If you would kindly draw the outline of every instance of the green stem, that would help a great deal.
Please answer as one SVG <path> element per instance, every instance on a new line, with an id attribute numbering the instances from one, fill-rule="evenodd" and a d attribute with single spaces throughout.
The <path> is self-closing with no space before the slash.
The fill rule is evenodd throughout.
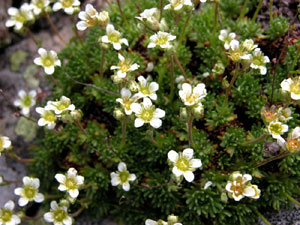
<path id="1" fill-rule="evenodd" d="M 273 21 L 273 0 L 270 0 L 269 9 L 269 11 L 270 23 L 274 22 Z"/>
<path id="2" fill-rule="evenodd" d="M 121 7 L 121 5 L 120 0 L 117 0 L 118 7 L 122 17 L 123 21 L 127 24 L 128 24 L 127 20 L 125 16 Z"/>
<path id="3" fill-rule="evenodd" d="M 174 73 L 174 61 L 173 56 L 170 57 L 171 67 L 171 81 L 170 86 L 171 84 L 169 97 L 169 101 L 171 104 L 174 96 L 174 82 L 175 78 Z"/>
<path id="4" fill-rule="evenodd" d="M 213 35 L 213 40 L 212 38 L 213 42 L 212 40 L 214 47 L 216 43 L 217 33 L 218 19 L 219 9 L 219 2 L 216 1 L 215 4 L 215 11 L 214 20 Z"/>
<path id="5" fill-rule="evenodd" d="M 263 0 L 260 0 L 259 4 L 256 9 L 256 10 L 252 19 L 253 22 L 255 22 L 255 21 L 262 6 L 263 2 Z"/>
<path id="6" fill-rule="evenodd" d="M 271 225 L 271 223 L 259 212 L 256 208 L 255 211 L 257 214 L 262 220 L 266 225 Z"/>
<path id="7" fill-rule="evenodd" d="M 187 76 L 184 70 L 183 69 L 183 68 L 180 63 L 178 58 L 177 57 L 175 53 L 173 57 L 175 61 L 175 62 L 179 68 L 185 79 L 186 80 L 187 80 Z"/>
<path id="8" fill-rule="evenodd" d="M 194 146 L 192 132 L 193 121 L 193 117 L 192 113 L 190 113 L 190 117 L 187 125 L 188 127 L 188 132 L 189 146 L 192 147 Z"/>
<path id="9" fill-rule="evenodd" d="M 179 38 L 177 48 L 179 47 L 182 41 L 185 34 L 186 29 L 191 17 L 192 13 L 192 11 L 191 11 L 188 16 L 186 20 L 183 28 Z"/>
<path id="10" fill-rule="evenodd" d="M 163 14 L 163 10 L 164 0 L 160 0 L 160 12 L 159 23 L 161 21 Z"/>
<path id="11" fill-rule="evenodd" d="M 238 20 L 240 20 L 245 16 L 246 12 L 246 8 L 249 1 L 250 0 L 245 0 L 245 1 L 241 9 L 240 15 Z"/>
<path id="12" fill-rule="evenodd" d="M 291 66 L 289 70 L 289 73 L 291 73 L 294 69 L 297 63 L 300 53 L 300 44 L 298 45 L 297 46 L 297 50 L 296 55 Z"/>
<path id="13" fill-rule="evenodd" d="M 122 136 L 121 149 L 123 147 L 126 141 L 126 119 L 123 119 L 122 122 Z"/>
<path id="14" fill-rule="evenodd" d="M 237 61 L 235 70 L 234 75 L 229 85 L 226 90 L 226 96 L 224 104 L 225 102 L 225 106 L 228 102 L 229 95 L 232 87 L 234 83 L 237 78 L 239 68 L 239 64 Z"/>
<path id="15" fill-rule="evenodd" d="M 100 82 L 103 78 L 104 70 L 103 66 L 104 67 L 105 53 L 105 52 L 103 49 L 101 56 L 100 72 Z"/>
<path id="16" fill-rule="evenodd" d="M 265 134 L 264 134 L 259 137 L 250 141 L 242 143 L 241 145 L 244 146 L 255 144 L 263 140 L 264 140 L 267 135 Z"/>
<path id="17" fill-rule="evenodd" d="M 296 205 L 299 206 L 300 206 L 300 202 L 299 202 L 288 194 L 286 193 L 285 192 L 286 197 L 292 202 Z"/>

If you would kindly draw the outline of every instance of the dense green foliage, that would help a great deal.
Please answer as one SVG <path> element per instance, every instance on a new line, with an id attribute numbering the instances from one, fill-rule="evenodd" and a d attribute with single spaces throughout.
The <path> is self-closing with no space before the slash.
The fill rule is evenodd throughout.
<path id="1" fill-rule="evenodd" d="M 133 115 L 127 117 L 126 142 L 122 145 L 122 123 L 113 117 L 114 107 L 121 107 L 116 101 L 117 96 L 111 95 L 93 87 L 79 84 L 73 80 L 90 84 L 119 94 L 119 87 L 112 82 L 110 66 L 118 63 L 117 52 L 111 47 L 105 50 L 97 40 L 106 33 L 99 27 L 89 29 L 83 42 L 73 38 L 59 56 L 64 65 L 56 70 L 53 76 L 60 85 L 53 87 L 53 99 L 58 99 L 63 95 L 69 97 L 74 105 L 83 112 L 82 124 L 85 134 L 74 124 L 58 124 L 55 131 L 40 129 L 36 145 L 30 150 L 35 160 L 30 167 L 32 175 L 40 178 L 42 190 L 50 194 L 57 194 L 57 183 L 54 178 L 55 174 L 74 166 L 84 178 L 88 187 L 80 191 L 79 199 L 92 217 L 100 218 L 109 214 L 128 225 L 137 225 L 144 224 L 147 218 L 157 219 L 166 217 L 172 213 L 179 216 L 180 221 L 185 225 L 216 224 L 257 224 L 257 211 L 277 210 L 290 206 L 286 193 L 292 196 L 299 195 L 300 155 L 292 155 L 258 167 L 256 165 L 275 155 L 265 155 L 265 143 L 274 141 L 270 135 L 258 143 L 246 145 L 242 143 L 259 137 L 267 131 L 260 117 L 261 107 L 281 102 L 280 82 L 288 76 L 288 72 L 297 50 L 296 44 L 289 46 L 286 59 L 281 61 L 273 69 L 274 63 L 269 63 L 267 75 L 260 75 L 258 71 L 250 68 L 238 71 L 238 77 L 232 89 L 228 104 L 224 105 L 226 88 L 233 74 L 233 64 L 227 57 L 221 41 L 215 36 L 221 29 L 221 25 L 217 22 L 216 33 L 212 32 L 214 28 L 214 3 L 207 3 L 193 13 L 186 30 L 186 35 L 176 53 L 181 64 L 189 79 L 205 83 L 208 94 L 204 102 L 204 115 L 194 121 L 193 134 L 195 158 L 200 158 L 203 164 L 201 168 L 195 171 L 195 179 L 193 183 L 183 181 L 178 185 L 170 178 L 172 174 L 166 157 L 170 150 L 181 151 L 189 145 L 185 119 L 180 117 L 180 109 L 183 105 L 179 98 L 177 87 L 172 101 L 168 101 L 171 79 L 171 62 L 168 54 L 156 49 L 147 49 L 148 39 L 151 33 L 138 27 L 138 20 L 134 18 L 139 12 L 152 7 L 159 7 L 159 2 L 152 0 L 127 1 L 122 7 L 128 23 L 124 23 L 116 5 L 108 9 L 111 22 L 129 41 L 128 53 L 124 49 L 122 53 L 141 66 L 133 76 L 142 75 L 151 75 L 153 80 L 159 83 L 158 98 L 155 102 L 156 106 L 167 111 L 160 128 L 149 131 L 148 127 L 135 128 Z M 260 40 L 261 34 L 267 34 L 260 47 L 271 60 L 280 56 L 272 50 L 271 42 L 285 34 L 288 28 L 286 18 L 276 17 L 264 32 L 259 23 L 247 18 L 239 18 L 243 1 L 223 0 L 219 9 L 223 26 L 238 34 L 241 41 L 249 38 Z M 230 174 L 235 171 L 251 174 L 254 182 L 261 190 L 261 196 L 258 200 L 245 198 L 238 202 L 227 196 L 225 187 Z M 129 192 L 124 192 L 121 187 L 111 187 L 110 172 L 115 171 L 120 161 L 126 162 L 129 171 L 137 175 L 137 180 L 132 184 Z M 176 14 L 165 11 L 163 15 L 169 27 L 169 32 L 179 37 L 189 13 Z M 226 67 L 224 74 L 211 74 L 207 77 L 202 74 L 212 70 L 217 62 L 221 62 Z M 298 116 L 294 112 L 293 118 L 289 123 L 294 128 L 299 122 Z M 154 62 L 154 69 L 151 73 L 144 71 L 149 61 Z M 101 54 L 105 59 L 103 66 L 104 78 L 100 80 Z M 246 11 L 254 12 L 255 1 L 249 1 Z M 212 186 L 205 190 L 203 185 L 208 181 L 212 181 Z M 175 66 L 175 77 L 181 74 L 179 68 Z M 276 74 L 272 97 L 272 85 L 273 73 Z M 74 209 L 81 208 L 76 203 Z M 295 69 L 300 65 L 298 60 Z M 291 107 L 295 111 L 300 109 Z"/>

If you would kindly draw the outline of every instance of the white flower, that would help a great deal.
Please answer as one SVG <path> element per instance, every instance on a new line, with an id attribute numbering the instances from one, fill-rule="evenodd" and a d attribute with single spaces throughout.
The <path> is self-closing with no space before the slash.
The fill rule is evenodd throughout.
<path id="1" fill-rule="evenodd" d="M 267 69 L 265 65 L 270 62 L 269 58 L 266 56 L 264 56 L 260 49 L 261 48 L 257 48 L 252 52 L 252 56 L 250 57 L 251 61 L 250 67 L 256 69 L 260 69 L 260 71 L 261 75 L 265 75 L 267 73 Z"/>
<path id="2" fill-rule="evenodd" d="M 192 2 L 190 1 L 192 0 L 169 0 L 169 3 L 171 3 L 167 5 L 163 8 L 166 10 L 171 9 L 176 10 L 176 11 L 181 9 L 184 6 L 193 6 Z"/>
<path id="3" fill-rule="evenodd" d="M 145 9 L 141 14 L 140 12 L 140 16 L 134 17 L 140 20 L 141 21 L 145 21 L 151 23 L 156 23 L 158 21 L 159 17 L 159 10 L 156 8 L 153 8 L 149 9 Z"/>
<path id="4" fill-rule="evenodd" d="M 156 109 L 149 98 L 144 98 L 142 103 L 132 103 L 131 105 L 131 109 L 135 114 L 136 117 L 134 125 L 136 127 L 140 127 L 144 125 L 144 123 L 150 123 L 151 126 L 155 128 L 159 128 L 162 124 L 162 122 L 160 118 L 163 118 L 165 115 L 165 111 L 158 108 Z"/>
<path id="5" fill-rule="evenodd" d="M 145 70 L 147 72 L 152 72 L 154 67 L 154 66 L 153 62 L 149 62 L 148 64 L 147 62 L 147 66 Z"/>
<path id="6" fill-rule="evenodd" d="M 158 83 L 154 82 L 148 82 L 148 81 L 150 77 L 149 76 L 146 80 L 143 76 L 140 76 L 137 78 L 139 82 L 137 84 L 137 89 L 138 93 L 134 95 L 137 98 L 143 98 L 148 97 L 152 99 L 153 100 L 157 100 L 157 96 L 156 92 L 159 88 L 159 87 Z"/>
<path id="7" fill-rule="evenodd" d="M 64 96 L 62 96 L 59 101 L 48 101 L 46 106 L 45 109 L 46 110 L 51 110 L 55 112 L 55 114 L 59 115 L 67 111 L 71 111 L 75 110 L 75 106 L 72 104 L 70 99 Z"/>
<path id="8" fill-rule="evenodd" d="M 32 5 L 33 12 L 35 15 L 39 15 L 43 10 L 49 6 L 50 2 L 50 0 L 32 0 L 31 3 L 31 7 Z"/>
<path id="9" fill-rule="evenodd" d="M 176 36 L 170 34 L 166 32 L 159 31 L 159 32 L 151 36 L 150 37 L 150 42 L 148 46 L 146 47 L 151 48 L 153 48 L 157 46 L 157 45 L 164 49 L 168 49 L 172 47 L 172 44 L 171 46 L 170 41 L 172 41 L 176 39 Z"/>
<path id="10" fill-rule="evenodd" d="M 117 76 L 120 78 L 125 78 L 127 74 L 128 73 L 138 69 L 139 67 L 139 65 L 135 63 L 133 64 L 132 65 L 129 59 L 125 59 L 119 52 L 118 54 L 119 62 L 117 66 L 111 66 L 110 70 L 118 70 L 117 72 Z"/>
<path id="11" fill-rule="evenodd" d="M 207 181 L 204 186 L 204 190 L 208 189 L 213 183 L 211 181 Z"/>
<path id="12" fill-rule="evenodd" d="M 197 87 L 192 88 L 192 87 L 189 83 L 185 83 L 183 84 L 182 85 L 182 90 L 179 90 L 179 95 L 184 104 L 188 106 L 193 106 L 199 103 L 207 94 L 207 92 L 205 88 L 205 84 L 201 83 L 196 86 Z"/>
<path id="13" fill-rule="evenodd" d="M 80 5 L 80 1 L 78 0 L 57 0 L 57 1 L 53 6 L 53 11 L 59 11 L 57 10 L 63 9 L 65 13 L 69 14 L 70 15 L 71 15 L 78 9 Z"/>
<path id="14" fill-rule="evenodd" d="M 292 79 L 290 78 L 286 79 L 281 82 L 281 86 L 282 90 L 286 92 L 290 92 L 290 95 L 293 100 L 299 100 L 300 98 L 300 77 L 296 77 Z"/>
<path id="15" fill-rule="evenodd" d="M 3 225 L 11 225 L 20 224 L 21 222 L 20 218 L 16 215 L 14 215 L 14 209 L 15 205 L 13 201 L 9 200 L 4 206 L 4 208 L 1 208 L 0 211 L 0 224 Z"/>
<path id="16" fill-rule="evenodd" d="M 127 46 L 129 45 L 127 39 L 123 38 L 121 38 L 121 35 L 119 31 L 115 30 L 114 26 L 112 24 L 108 24 L 106 28 L 106 35 L 101 37 L 101 41 L 104 43 L 111 43 L 116 51 L 121 49 L 121 44 L 125 44 Z"/>
<path id="17" fill-rule="evenodd" d="M 109 15 L 107 11 L 104 11 L 100 13 L 98 13 L 94 7 L 90 4 L 87 4 L 85 10 L 86 11 L 81 11 L 78 15 L 79 19 L 82 19 L 76 25 L 77 29 L 82 31 L 87 29 L 87 28 L 99 25 L 103 26 L 107 24 L 109 20 Z"/>
<path id="18" fill-rule="evenodd" d="M 179 154 L 173 150 L 169 151 L 168 155 L 168 159 L 172 162 L 173 166 L 172 173 L 177 177 L 179 177 L 183 175 L 185 179 L 189 182 L 191 182 L 194 180 L 194 176 L 193 171 L 202 166 L 202 163 L 200 159 L 193 159 L 193 155 L 194 153 L 193 149 L 189 148 L 185 149 L 184 149 L 182 153 L 180 152 Z"/>
<path id="19" fill-rule="evenodd" d="M 43 126 L 47 125 L 48 130 L 49 129 L 53 129 L 55 127 L 56 123 L 57 117 L 51 110 L 47 110 L 41 107 L 37 107 L 36 110 L 37 113 L 41 114 L 41 118 L 38 120 L 38 124 L 39 126 Z"/>
<path id="20" fill-rule="evenodd" d="M 21 112 L 23 115 L 29 115 L 30 111 L 30 108 L 35 105 L 36 101 L 35 102 L 35 98 L 37 94 L 35 90 L 33 90 L 28 93 L 27 94 L 24 90 L 20 90 L 18 93 L 19 99 L 18 99 L 14 101 L 14 105 L 21 108 L 22 109 Z"/>
<path id="21" fill-rule="evenodd" d="M 58 190 L 63 191 L 67 191 L 69 195 L 73 198 L 77 198 L 77 197 L 79 194 L 79 190 L 78 190 L 84 183 L 84 177 L 79 175 L 77 175 L 77 173 L 76 169 L 72 168 L 70 168 L 67 173 L 66 175 L 61 174 L 57 174 L 56 173 L 55 178 L 60 184 L 58 188 Z"/>
<path id="22" fill-rule="evenodd" d="M 56 201 L 52 201 L 50 204 L 51 207 L 50 212 L 45 213 L 44 216 L 45 221 L 52 223 L 55 225 L 71 225 L 73 221 L 72 222 L 72 218 L 68 215 L 68 208 L 65 206 L 59 206 Z"/>
<path id="23" fill-rule="evenodd" d="M 23 28 L 24 24 L 34 19 L 34 15 L 33 15 L 31 7 L 28 3 L 25 3 L 21 5 L 20 9 L 14 8 L 16 7 L 11 7 L 8 9 L 8 13 L 10 17 L 11 18 L 7 20 L 5 24 L 6 27 L 12 27 L 14 26 L 16 30 L 19 30 Z"/>
<path id="24" fill-rule="evenodd" d="M 251 39 L 246 39 L 242 44 L 242 45 L 246 50 L 250 52 L 251 51 L 256 48 L 257 48 L 257 45 L 255 45 L 253 40 Z"/>
<path id="25" fill-rule="evenodd" d="M 285 122 L 293 118 L 292 115 L 291 117 L 292 112 L 290 108 L 286 108 L 280 107 L 278 110 L 278 116 L 280 121 Z"/>
<path id="26" fill-rule="evenodd" d="M 130 186 L 129 181 L 133 181 L 136 180 L 136 175 L 134 174 L 130 174 L 128 170 L 127 169 L 126 165 L 124 162 L 120 162 L 118 165 L 118 170 L 115 174 L 115 172 L 113 172 L 110 174 L 111 178 L 111 183 L 113 186 L 122 185 L 122 187 L 124 191 L 128 191 L 130 190 Z"/>
<path id="27" fill-rule="evenodd" d="M 157 222 L 153 220 L 149 219 L 148 218 L 145 222 L 145 225 L 168 225 L 168 223 L 162 220 L 158 220 Z"/>
<path id="28" fill-rule="evenodd" d="M 230 58 L 234 61 L 238 61 L 242 59 L 247 60 L 248 60 L 252 57 L 251 56 L 244 48 L 240 46 L 240 44 L 238 40 L 232 40 L 229 45 L 230 45 L 229 52 Z"/>
<path id="29" fill-rule="evenodd" d="M 184 83 L 185 79 L 183 75 L 179 75 L 175 80 L 176 83 L 178 83 L 177 87 L 178 89 L 182 89 L 182 84 Z"/>
<path id="30" fill-rule="evenodd" d="M 255 199 L 259 198 L 260 194 L 260 191 L 256 185 L 251 185 L 250 182 L 252 180 L 252 176 L 248 174 L 245 174 L 243 175 L 238 172 L 234 172 L 231 177 L 232 178 L 231 180 L 227 182 L 227 184 L 225 188 L 230 194 L 234 199 L 235 201 L 239 201 L 246 196 L 246 197 L 250 197 Z"/>
<path id="31" fill-rule="evenodd" d="M 9 138 L 5 136 L 0 136 L 0 155 L 1 157 L 1 152 L 6 149 L 10 148 L 11 144 L 11 142 Z"/>
<path id="32" fill-rule="evenodd" d="M 291 152 L 299 151 L 300 149 L 300 127 L 297 127 L 293 129 L 293 130 L 288 136 L 287 140 L 281 137 L 277 138 L 277 143 L 285 150 L 287 150 Z"/>
<path id="33" fill-rule="evenodd" d="M 131 105 L 133 103 L 137 100 L 135 97 L 131 97 L 131 93 L 129 89 L 125 88 L 122 88 L 121 91 L 121 98 L 117 98 L 116 101 L 120 103 L 123 107 L 125 111 L 126 115 L 130 115 L 132 114 Z"/>
<path id="34" fill-rule="evenodd" d="M 18 203 L 20 207 L 21 206 L 22 207 L 28 204 L 28 202 L 33 201 L 40 203 L 43 201 L 44 201 L 44 195 L 40 193 L 38 193 L 38 189 L 40 185 L 40 182 L 38 178 L 34 178 L 25 176 L 23 179 L 23 186 L 15 189 L 14 192 L 16 195 L 20 196 Z"/>
<path id="35" fill-rule="evenodd" d="M 224 42 L 224 48 L 227 50 L 229 50 L 230 46 L 231 45 L 229 45 L 231 41 L 235 39 L 236 35 L 235 33 L 230 33 L 226 30 L 222 30 L 220 31 L 219 40 L 220 40 Z"/>
<path id="36" fill-rule="evenodd" d="M 280 138 L 280 136 L 284 133 L 288 131 L 288 125 L 282 123 L 278 121 L 272 121 L 268 126 L 268 131 L 272 136 L 272 137 L 276 139 Z"/>
<path id="37" fill-rule="evenodd" d="M 58 59 L 57 54 L 56 52 L 52 50 L 48 51 L 42 48 L 39 48 L 38 51 L 40 57 L 35 58 L 34 61 L 35 64 L 40 66 L 44 67 L 44 69 L 45 73 L 49 75 L 53 74 L 55 70 L 55 66 L 61 66 L 61 61 Z"/>

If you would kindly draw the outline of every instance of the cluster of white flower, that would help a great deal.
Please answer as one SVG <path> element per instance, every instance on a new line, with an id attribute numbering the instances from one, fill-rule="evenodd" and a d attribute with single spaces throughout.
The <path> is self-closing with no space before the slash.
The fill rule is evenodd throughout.
<path id="1" fill-rule="evenodd" d="M 79 120 L 81 117 L 81 111 L 79 110 L 75 110 L 75 106 L 72 104 L 70 99 L 64 96 L 63 96 L 59 99 L 61 100 L 53 101 L 48 101 L 46 106 L 44 108 L 40 107 L 37 107 L 36 110 L 37 113 L 41 114 L 41 118 L 38 121 L 38 125 L 41 126 L 47 126 L 48 129 L 52 129 L 55 127 L 57 119 L 61 118 L 62 121 L 67 122 L 74 120 Z"/>
<path id="2" fill-rule="evenodd" d="M 258 199 L 260 196 L 261 191 L 259 190 L 257 185 L 254 185 L 249 182 L 252 180 L 252 176 L 248 174 L 243 175 L 239 172 L 235 172 L 230 176 L 230 180 L 228 181 L 225 189 L 227 190 L 229 194 L 235 201 L 239 201 L 243 198 L 245 197 L 249 197 L 254 199 Z"/>
<path id="3" fill-rule="evenodd" d="M 168 216 L 168 220 L 167 222 L 160 219 L 161 220 L 156 221 L 149 219 L 148 218 L 145 222 L 145 225 L 182 225 L 182 223 L 178 222 L 178 216 L 176 216 L 172 214 Z"/>
<path id="4" fill-rule="evenodd" d="M 76 25 L 77 29 L 82 31 L 85 30 L 90 27 L 98 26 L 102 26 L 102 27 L 106 26 L 109 21 L 109 15 L 107 11 L 97 12 L 95 8 L 90 4 L 87 4 L 85 10 L 86 11 L 81 11 L 78 15 L 78 16 L 81 21 L 79 21 Z"/>
<path id="5" fill-rule="evenodd" d="M 262 53 L 260 48 L 257 48 L 257 45 L 255 45 L 253 40 L 252 39 L 248 39 L 244 40 L 241 44 L 238 40 L 234 39 L 236 38 L 236 34 L 234 33 L 230 33 L 226 30 L 221 30 L 220 33 L 219 38 L 223 43 L 224 41 L 224 48 L 229 51 L 228 52 L 229 56 L 230 57 L 232 61 L 238 62 L 243 60 L 247 62 L 250 66 L 251 68 L 255 69 L 259 69 L 261 74 L 264 75 L 267 73 L 266 63 L 270 62 L 269 58 Z"/>
<path id="6" fill-rule="evenodd" d="M 281 82 L 281 88 L 283 92 L 291 93 L 290 94 L 290 98 L 297 101 L 298 100 L 300 99 L 300 76 L 295 76 L 297 77 L 291 78 L 286 79 Z"/>

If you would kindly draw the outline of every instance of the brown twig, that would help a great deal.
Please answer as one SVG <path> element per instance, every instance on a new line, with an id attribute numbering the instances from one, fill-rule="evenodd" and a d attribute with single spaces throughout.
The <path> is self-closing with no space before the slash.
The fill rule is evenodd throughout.
<path id="1" fill-rule="evenodd" d="M 187 80 L 187 76 L 184 70 L 183 69 L 183 68 L 178 59 L 175 53 L 174 56 L 173 56 L 176 63 L 179 68 L 185 79 L 186 80 Z"/>
<path id="2" fill-rule="evenodd" d="M 52 29 L 58 37 L 63 45 L 66 45 L 66 42 L 65 41 L 60 34 L 58 30 L 51 20 L 51 19 L 48 13 L 46 11 L 44 14 L 46 19 L 47 19 L 48 22 Z"/>
<path id="3" fill-rule="evenodd" d="M 8 152 L 4 152 L 5 154 L 11 158 L 12 158 L 19 162 L 24 163 L 29 163 L 34 162 L 34 159 L 25 159 L 20 157 L 16 155 L 14 155 Z"/>

